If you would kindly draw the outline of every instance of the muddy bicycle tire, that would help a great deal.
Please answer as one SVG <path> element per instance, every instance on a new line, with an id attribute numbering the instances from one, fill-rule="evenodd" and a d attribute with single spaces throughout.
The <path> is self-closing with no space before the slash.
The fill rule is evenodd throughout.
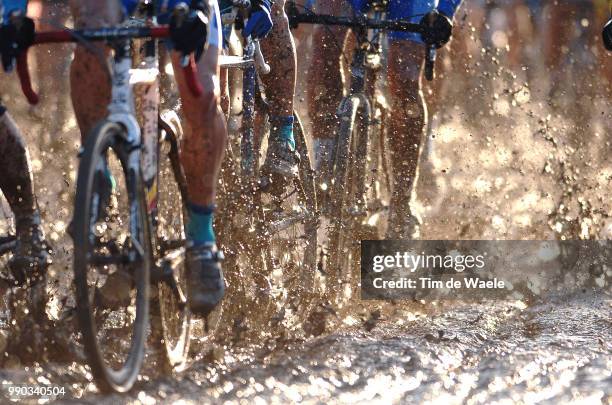
<path id="1" fill-rule="evenodd" d="M 300 156 L 300 160 L 297 180 L 300 184 L 301 193 L 303 202 L 310 215 L 308 219 L 304 221 L 304 235 L 301 237 L 307 240 L 307 244 L 305 248 L 304 257 L 305 261 L 304 268 L 307 272 L 296 275 L 296 283 L 291 287 L 294 289 L 298 286 L 307 295 L 316 295 L 315 277 L 317 269 L 318 227 L 318 213 L 316 189 L 313 166 L 309 154 L 305 132 L 302 122 L 297 112 L 294 112 L 294 136 L 296 144 L 296 149 Z"/>
<path id="2" fill-rule="evenodd" d="M 79 166 L 76 193 L 73 228 L 74 250 L 74 282 L 76 289 L 76 301 L 78 320 L 87 359 L 98 388 L 105 392 L 127 392 L 136 380 L 143 362 L 148 327 L 151 250 L 148 220 L 146 214 L 144 192 L 140 170 L 140 150 L 128 141 L 125 129 L 115 122 L 105 121 L 94 128 L 87 138 Z M 136 291 L 135 300 L 135 313 L 127 358 L 119 368 L 112 368 L 105 358 L 97 339 L 98 327 L 95 314 L 94 293 L 88 279 L 97 241 L 92 233 L 92 202 L 95 196 L 95 180 L 96 172 L 109 151 L 113 152 L 120 162 L 126 185 L 130 210 L 130 229 L 137 235 L 132 235 L 131 243 L 141 245 L 136 265 L 131 264 L 133 287 Z"/>
<path id="3" fill-rule="evenodd" d="M 156 242 L 156 246 L 161 246 L 164 238 L 171 234 L 173 240 L 165 240 L 166 243 L 178 242 L 185 239 L 184 230 L 184 222 L 186 217 L 187 183 L 180 161 L 179 152 L 179 143 L 182 136 L 182 128 L 179 116 L 173 110 L 163 111 L 160 117 L 160 145 L 157 180 L 158 194 L 158 214 Z M 151 313 L 155 342 L 161 349 L 161 363 L 164 373 L 181 372 L 186 366 L 190 344 L 191 324 L 192 313 L 187 306 L 182 307 L 177 303 L 173 292 L 163 280 L 156 283 L 154 296 L 151 303 Z M 185 291 L 184 277 L 175 277 Z M 175 209 L 172 213 L 163 211 L 167 204 L 169 209 Z M 167 147 L 167 152 L 161 151 L 162 146 Z M 165 169 L 170 173 L 162 173 Z M 171 198 L 169 202 L 165 202 L 167 198 Z M 161 138 L 163 130 L 165 137 Z M 184 260 L 184 250 L 181 254 Z M 183 275 L 185 269 L 182 264 Z M 174 222 L 174 230 L 171 222 Z"/>
<path id="4" fill-rule="evenodd" d="M 358 201 L 356 196 L 363 195 L 368 147 L 370 110 L 369 103 L 364 97 L 354 96 L 343 99 L 340 109 L 340 124 L 337 134 L 336 149 L 333 155 L 332 188 L 331 192 L 330 215 L 331 223 L 327 256 L 327 270 L 326 293 L 331 299 L 341 299 L 346 283 L 354 284 L 352 278 L 357 261 L 358 235 L 357 229 L 359 218 L 354 218 L 349 212 L 354 205 L 365 205 L 365 201 Z"/>

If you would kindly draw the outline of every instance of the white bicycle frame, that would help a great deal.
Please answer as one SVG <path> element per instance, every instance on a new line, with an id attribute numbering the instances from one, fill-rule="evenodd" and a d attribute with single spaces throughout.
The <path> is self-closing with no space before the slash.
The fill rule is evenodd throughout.
<path id="1" fill-rule="evenodd" d="M 156 208 L 156 200 L 157 184 L 156 179 L 158 164 L 158 123 L 160 96 L 159 91 L 159 78 L 160 74 L 157 56 L 146 57 L 138 68 L 132 68 L 132 59 L 129 55 L 118 58 L 113 57 L 111 61 L 112 83 L 111 101 L 108 107 L 108 120 L 120 124 L 125 128 L 127 136 L 126 141 L 133 145 L 142 146 L 142 154 L 130 154 L 129 167 L 140 172 L 147 188 L 147 208 L 149 212 Z M 143 88 L 141 112 L 142 116 L 142 130 L 136 117 L 136 107 L 134 98 L 135 86 Z"/>

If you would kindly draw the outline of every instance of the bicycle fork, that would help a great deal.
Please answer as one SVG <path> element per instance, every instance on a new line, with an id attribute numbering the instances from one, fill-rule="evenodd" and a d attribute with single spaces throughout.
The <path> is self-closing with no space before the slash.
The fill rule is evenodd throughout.
<path id="1" fill-rule="evenodd" d="M 360 50 L 355 54 L 351 68 L 351 94 L 342 100 L 336 113 L 340 123 L 336 141 L 336 148 L 332 156 L 334 179 L 334 187 L 338 190 L 333 194 L 338 197 L 342 194 L 343 198 L 336 198 L 332 203 L 339 207 L 343 205 L 344 198 L 357 202 L 355 206 L 349 207 L 352 215 L 358 214 L 365 211 L 365 179 L 369 141 L 371 110 L 371 105 L 364 91 L 367 75 L 365 64 L 366 51 Z M 344 194 L 339 193 L 344 189 Z"/>

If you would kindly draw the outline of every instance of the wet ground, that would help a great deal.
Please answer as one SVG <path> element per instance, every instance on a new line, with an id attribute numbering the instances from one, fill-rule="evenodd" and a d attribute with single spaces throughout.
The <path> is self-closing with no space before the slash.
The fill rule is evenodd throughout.
<path id="1" fill-rule="evenodd" d="M 378 321 L 366 323 L 354 318 L 355 325 L 342 327 L 329 335 L 292 346 L 246 364 L 240 363 L 221 368 L 197 366 L 177 383 L 154 382 L 138 388 L 134 394 L 137 399 L 153 398 L 168 403 L 181 399 L 197 402 L 241 402 L 245 400 L 252 403 L 404 403 L 408 402 L 485 403 L 510 401 L 530 403 L 542 401 L 551 403 L 580 401 L 609 403 L 612 398 L 612 327 L 610 320 L 612 301 L 610 296 L 588 292 L 561 298 L 552 298 L 545 303 L 526 308 L 519 303 L 503 302 L 465 306 L 457 304 L 436 309 L 400 305 L 386 308 Z"/>
<path id="2" fill-rule="evenodd" d="M 89 373 L 80 360 L 79 346 L 66 340 L 67 359 L 27 364 L 6 352 L 0 377 L 4 382 L 59 385 L 66 388 L 65 403 L 274 403 L 405 403 L 409 402 L 456 403 L 612 403 L 612 299 L 609 280 L 597 289 L 570 288 L 522 301 L 496 301 L 477 304 L 455 303 L 357 303 L 339 315 L 328 309 L 306 323 L 306 331 L 286 333 L 264 321 L 250 325 L 251 330 L 241 334 L 244 324 L 228 317 L 228 326 L 213 343 L 196 333 L 190 368 L 175 377 L 160 377 L 150 364 L 131 394 L 102 396 L 96 392 Z M 548 101 L 548 75 L 528 76 L 525 69 L 504 68 L 504 53 L 485 49 L 478 35 L 466 41 L 466 66 L 456 63 L 439 88 L 444 109 L 433 118 L 434 128 L 422 160 L 414 207 L 424 220 L 423 237 L 431 239 L 543 239 L 612 238 L 610 195 L 612 176 L 612 163 L 609 156 L 612 128 L 610 89 L 602 85 L 584 92 L 581 107 L 570 83 L 557 104 Z M 47 235 L 55 250 L 50 287 L 54 297 L 48 308 L 51 318 L 58 319 L 74 305 L 71 292 L 71 241 L 64 232 L 70 218 L 79 141 L 74 118 L 66 112 L 67 98 L 44 97 L 40 111 L 25 107 L 14 84 L 3 83 L 2 94 L 14 96 L 6 103 L 14 111 L 30 145 L 40 203 Z M 67 94 L 65 79 L 46 94 Z M 75 328 L 74 323 L 63 322 L 64 329 Z M 299 92 L 300 108 L 304 106 L 304 93 Z"/>
<path id="3" fill-rule="evenodd" d="M 548 297 L 544 302 L 527 307 L 520 302 L 494 302 L 471 305 L 452 303 L 437 306 L 417 304 L 369 305 L 369 311 L 345 318 L 343 324 L 331 333 L 301 342 L 286 342 L 271 353 L 259 350 L 257 345 L 232 348 L 219 362 L 197 361 L 187 371 L 173 378 L 163 378 L 140 382 L 129 395 L 102 396 L 94 394 L 79 395 L 78 403 L 243 403 L 440 403 L 598 403 L 608 404 L 612 399 L 612 296 L 601 292 L 585 291 L 569 295 Z M 57 375 L 59 368 L 47 376 L 52 384 L 68 384 L 68 379 Z"/>

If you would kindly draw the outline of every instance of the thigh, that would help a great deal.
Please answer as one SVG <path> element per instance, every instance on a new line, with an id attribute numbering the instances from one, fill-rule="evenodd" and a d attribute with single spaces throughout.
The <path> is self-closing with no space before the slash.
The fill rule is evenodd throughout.
<path id="1" fill-rule="evenodd" d="M 415 101 L 419 89 L 419 83 L 422 67 L 424 63 L 424 49 L 422 44 L 407 40 L 400 40 L 391 42 L 389 53 L 388 64 L 388 82 L 391 95 L 395 101 Z"/>
<path id="2" fill-rule="evenodd" d="M 349 16 L 353 14 L 351 6 L 348 0 L 316 0 L 314 3 L 314 11 L 319 14 L 329 14 L 339 16 Z"/>
<path id="3" fill-rule="evenodd" d="M 106 27 L 118 24 L 124 19 L 124 11 L 123 4 L 117 0 L 70 0 L 70 6 L 74 19 L 76 28 L 89 28 Z"/>
<path id="4" fill-rule="evenodd" d="M 331 54 L 335 57 L 340 54 L 348 30 L 344 27 L 332 26 L 315 25 L 313 31 L 313 51 L 315 54 L 315 60 L 326 59 L 330 59 Z M 350 4 L 347 0 L 316 0 L 315 7 L 315 13 L 338 16 L 352 16 L 353 14 Z"/>

